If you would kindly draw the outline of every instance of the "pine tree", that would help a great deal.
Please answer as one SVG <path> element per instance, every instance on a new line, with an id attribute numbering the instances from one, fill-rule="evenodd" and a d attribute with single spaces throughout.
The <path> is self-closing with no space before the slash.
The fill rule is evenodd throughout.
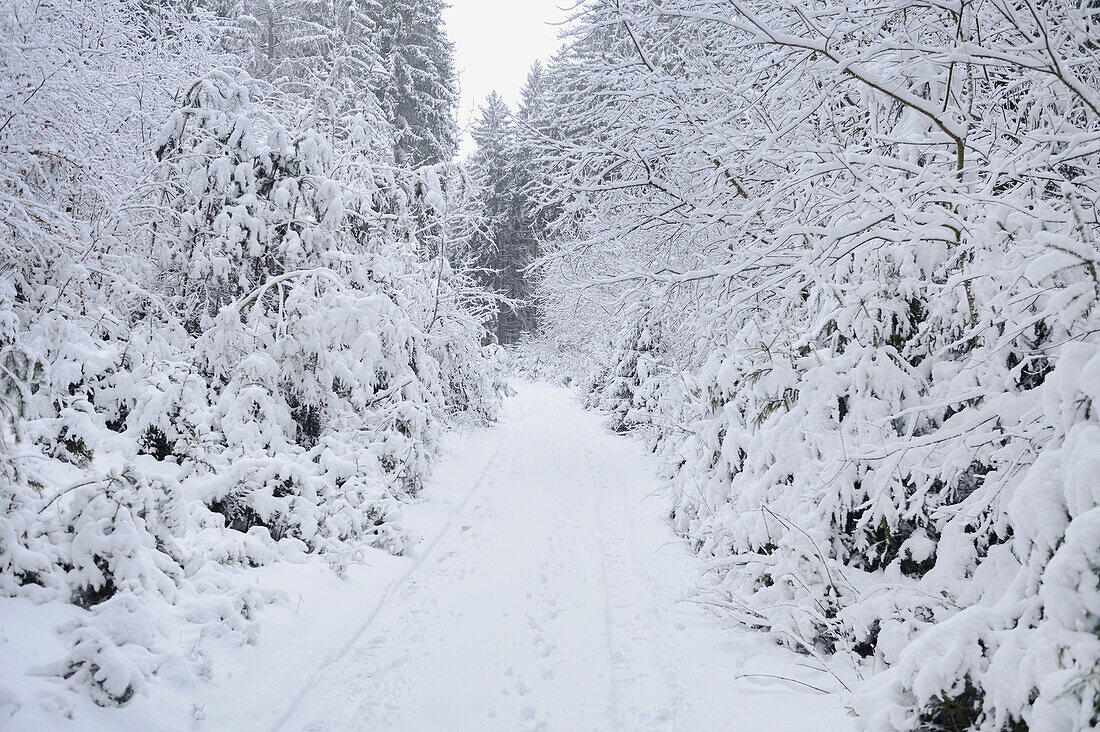
<path id="1" fill-rule="evenodd" d="M 469 160 L 469 172 L 480 184 L 478 195 L 485 215 L 500 228 L 512 209 L 514 167 L 510 159 L 513 129 L 510 109 L 496 91 L 490 93 L 481 107 L 479 117 L 470 133 L 478 147 Z"/>
<path id="2" fill-rule="evenodd" d="M 560 139 L 561 135 L 555 125 L 550 96 L 553 92 L 548 75 L 541 62 L 535 60 L 528 73 L 516 115 L 516 128 L 511 151 L 512 158 L 516 161 L 521 193 L 526 201 L 523 211 L 526 218 L 524 227 L 529 228 L 532 239 L 532 255 L 538 257 L 538 242 L 550 236 L 552 222 L 561 214 L 556 200 L 546 200 L 543 195 L 552 184 L 546 162 L 540 154 L 545 148 L 545 139 Z"/>
<path id="3" fill-rule="evenodd" d="M 321 114 L 329 119 L 358 116 L 373 122 L 372 150 L 391 150 L 392 141 L 373 90 L 383 80 L 384 68 L 375 40 L 377 31 L 368 0 L 141 0 L 161 13 L 176 5 L 212 29 L 212 43 L 233 56 L 244 60 L 243 67 L 253 77 L 267 81 L 279 90 L 282 122 L 287 122 L 299 115 Z"/>
<path id="4" fill-rule="evenodd" d="M 453 45 L 446 36 L 442 15 L 445 6 L 443 0 L 394 0 L 374 3 L 367 10 L 375 25 L 378 50 L 385 70 L 383 78 L 373 89 L 394 130 L 395 138 L 395 157 L 399 165 L 415 167 L 449 161 L 457 150 L 458 132 L 454 112 L 458 97 Z"/>
<path id="5" fill-rule="evenodd" d="M 627 318 L 622 328 L 622 336 L 607 376 L 599 406 L 609 414 L 608 427 L 617 432 L 627 432 L 645 423 L 644 415 L 655 411 L 657 364 L 661 351 L 659 339 L 659 322 L 650 308 L 643 305 Z"/>
<path id="6" fill-rule="evenodd" d="M 497 342 L 503 344 L 514 344 L 524 333 L 533 329 L 534 319 L 529 282 L 525 270 L 534 258 L 534 244 L 528 212 L 530 208 L 525 192 L 525 177 L 522 160 L 518 158 L 512 115 L 502 98 L 494 91 L 482 107 L 472 135 L 478 147 L 469 162 L 469 174 L 475 185 L 475 202 L 484 225 L 480 237 L 474 238 L 475 262 L 485 270 L 485 284 L 506 299 L 499 305 L 494 324 Z"/>

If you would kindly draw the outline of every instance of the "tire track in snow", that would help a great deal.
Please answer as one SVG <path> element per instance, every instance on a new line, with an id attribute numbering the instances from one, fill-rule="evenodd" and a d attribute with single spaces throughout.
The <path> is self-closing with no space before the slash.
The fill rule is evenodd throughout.
<path id="1" fill-rule="evenodd" d="M 322 662 L 299 690 L 289 705 L 269 729 L 273 732 L 279 732 L 298 709 L 301 703 L 314 688 L 321 674 L 343 659 L 351 648 L 359 642 L 370 628 L 373 622 L 397 592 L 402 589 L 424 564 L 439 543 L 450 531 L 454 523 L 455 517 L 464 511 L 495 464 L 509 438 L 509 434 L 504 434 L 482 470 L 459 505 L 452 511 L 441 529 L 428 543 L 409 569 L 402 575 L 388 585 L 371 613 L 336 653 Z"/>
<path id="2" fill-rule="evenodd" d="M 667 553 L 660 550 L 677 542 L 644 499 L 653 492 L 649 458 L 635 441 L 609 433 L 562 390 L 525 384 L 502 416 L 500 433 L 487 435 L 462 471 L 446 482 L 449 496 L 465 496 L 434 535 L 408 572 L 387 586 L 371 615 L 332 658 L 325 661 L 302 686 L 289 685 L 294 699 L 272 729 L 456 730 L 474 732 L 729 729 L 847 730 L 852 726 L 837 702 L 737 680 L 748 659 L 759 656 L 750 668 L 790 675 L 798 660 L 768 646 L 762 652 L 716 625 L 696 606 L 680 603 L 698 561 L 682 546 Z"/>
<path id="3" fill-rule="evenodd" d="M 603 594 L 604 624 L 611 698 L 610 705 L 612 727 L 618 729 L 621 715 L 621 695 L 619 675 L 619 654 L 615 638 L 611 594 L 609 586 L 609 574 L 607 565 L 606 524 L 602 503 L 592 466 L 593 455 L 590 445 L 596 436 L 591 428 L 580 419 L 574 419 L 575 427 L 582 428 L 588 439 L 582 442 L 582 448 L 585 458 L 586 476 L 589 492 L 593 499 L 600 554 L 600 569 Z"/>
<path id="4" fill-rule="evenodd" d="M 628 533 L 624 511 L 628 509 L 620 478 L 615 473 L 605 451 L 594 449 L 599 444 L 617 438 L 595 428 L 585 419 L 575 419 L 586 436 L 583 443 L 587 476 L 597 516 L 605 601 L 607 642 L 611 666 L 614 716 L 612 726 L 616 729 L 653 729 L 675 724 L 676 710 L 674 699 L 675 684 L 669 671 L 661 661 L 650 620 L 643 622 L 644 604 L 639 587 L 641 576 L 634 545 Z M 637 656 L 639 636 L 643 636 L 652 652 L 647 660 Z M 634 693 L 624 710 L 624 686 Z M 652 683 L 646 683 L 652 670 L 660 674 Z M 632 719 L 622 719 L 624 711 L 631 712 Z M 645 664 L 652 668 L 638 668 Z"/>

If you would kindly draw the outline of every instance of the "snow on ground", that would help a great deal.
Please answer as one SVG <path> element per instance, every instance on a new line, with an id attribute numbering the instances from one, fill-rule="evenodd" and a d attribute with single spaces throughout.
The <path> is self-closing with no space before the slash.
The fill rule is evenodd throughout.
<path id="1" fill-rule="evenodd" d="M 8 725 L 12 729 L 39 729 L 60 719 L 58 704 L 72 713 L 74 728 L 337 730 L 845 730 L 855 727 L 838 694 L 823 694 L 777 676 L 833 691 L 839 684 L 805 658 L 769 645 L 751 632 L 724 627 L 689 598 L 699 563 L 661 520 L 666 509 L 644 448 L 637 442 L 605 432 L 597 415 L 583 412 L 566 390 L 520 382 L 497 427 L 450 437 L 449 451 L 422 503 L 407 508 L 407 522 L 425 538 L 409 557 L 392 557 L 372 549 L 340 579 L 315 559 L 253 570 L 260 588 L 282 588 L 287 599 L 263 610 L 254 644 L 207 641 L 212 683 L 183 688 L 163 683 L 119 711 L 70 702 L 41 677 L 38 705 L 24 705 Z M 0 606 L 0 657 L 44 662 L 26 650 L 34 645 L 49 650 L 49 635 L 63 617 L 15 627 L 7 619 L 35 616 L 15 611 L 11 600 Z M 18 679 L 27 664 L 0 664 L 0 685 L 26 686 Z"/>

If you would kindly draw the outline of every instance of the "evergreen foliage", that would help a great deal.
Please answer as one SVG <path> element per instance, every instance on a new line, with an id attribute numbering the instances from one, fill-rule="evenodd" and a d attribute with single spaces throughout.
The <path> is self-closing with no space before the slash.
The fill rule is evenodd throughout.
<path id="1" fill-rule="evenodd" d="M 655 410 L 658 385 L 657 372 L 660 349 L 658 322 L 650 310 L 644 307 L 625 320 L 621 339 L 610 366 L 605 375 L 596 386 L 595 390 L 599 397 L 598 406 L 609 413 L 609 427 L 616 432 L 626 432 L 646 423 L 646 415 Z"/>
<path id="2" fill-rule="evenodd" d="M 468 161 L 467 170 L 474 187 L 472 206 L 479 225 L 467 244 L 469 260 L 481 271 L 485 285 L 501 296 L 493 326 L 497 342 L 503 345 L 513 344 L 534 327 L 534 314 L 530 300 L 530 287 L 524 271 L 534 258 L 535 242 L 526 213 L 530 207 L 525 193 L 522 158 L 516 153 L 513 115 L 500 96 L 494 92 L 487 99 L 472 133 L 477 149 Z"/>
<path id="3" fill-rule="evenodd" d="M 445 35 L 441 13 L 445 6 L 442 0 L 374 0 L 367 9 L 377 31 L 376 44 L 384 66 L 382 81 L 373 89 L 395 133 L 395 157 L 399 165 L 414 167 L 450 161 L 457 148 L 458 133 L 454 113 L 457 102 L 457 78 L 454 66 L 452 45 Z"/>

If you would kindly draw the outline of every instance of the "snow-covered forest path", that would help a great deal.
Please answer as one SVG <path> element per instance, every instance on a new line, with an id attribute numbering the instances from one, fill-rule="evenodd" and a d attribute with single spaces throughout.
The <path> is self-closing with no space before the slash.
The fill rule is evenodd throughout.
<path id="1" fill-rule="evenodd" d="M 282 712 L 275 729 L 475 730 L 848 729 L 851 724 L 839 700 L 764 675 L 792 676 L 831 689 L 830 677 L 797 664 L 801 659 L 715 624 L 697 604 L 684 601 L 696 571 L 693 558 L 660 519 L 661 505 L 643 446 L 603 431 L 598 416 L 585 413 L 564 389 L 520 383 L 498 426 L 453 441 L 454 454 L 440 468 L 437 489 L 456 508 L 440 532 L 425 538 L 408 573 L 393 583 L 348 643 L 310 675 Z"/>

